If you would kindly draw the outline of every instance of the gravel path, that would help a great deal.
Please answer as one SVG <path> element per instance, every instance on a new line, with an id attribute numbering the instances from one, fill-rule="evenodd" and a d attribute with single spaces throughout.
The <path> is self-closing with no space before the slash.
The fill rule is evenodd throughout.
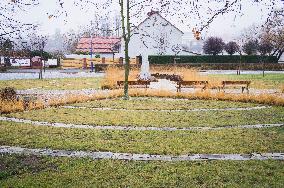
<path id="1" fill-rule="evenodd" d="M 95 160 L 100 159 L 124 160 L 129 161 L 169 161 L 173 162 L 182 161 L 193 161 L 216 160 L 220 160 L 224 161 L 225 160 L 236 161 L 259 160 L 284 160 L 284 153 L 263 153 L 241 154 L 203 154 L 181 155 L 177 156 L 169 155 L 162 155 L 140 154 L 124 153 L 102 152 L 75 151 L 65 150 L 38 149 L 33 149 L 18 147 L 4 146 L 0 146 L 0 153 L 5 154 L 16 154 L 31 155 L 44 156 L 59 157 L 82 158 L 90 158 Z"/>
<path id="2" fill-rule="evenodd" d="M 62 123 L 53 123 L 37 121 L 23 119 L 13 118 L 4 117 L 0 117 L 0 121 L 5 121 L 18 123 L 22 123 L 31 124 L 37 126 L 44 126 L 60 128 L 81 129 L 105 130 L 110 130 L 131 131 L 193 131 L 197 130 L 202 131 L 219 130 L 228 129 L 235 129 L 239 128 L 244 129 L 267 128 L 274 127 L 283 127 L 284 123 L 274 124 L 268 124 L 246 125 L 235 126 L 213 127 L 193 127 L 187 128 L 165 127 L 148 127 L 126 126 L 107 126 L 85 125 L 68 124 Z"/>
<path id="3" fill-rule="evenodd" d="M 46 72 L 43 72 L 43 78 L 45 79 L 64 78 L 85 78 L 102 77 L 106 74 L 102 73 L 92 73 L 88 71 L 76 70 L 46 70 Z M 0 80 L 9 80 L 28 79 L 38 79 L 39 77 L 39 70 L 33 69 L 26 69 L 28 70 L 22 69 L 18 69 L 20 70 L 14 69 L 16 70 L 8 70 L 7 72 L 1 73 L 0 74 Z"/>

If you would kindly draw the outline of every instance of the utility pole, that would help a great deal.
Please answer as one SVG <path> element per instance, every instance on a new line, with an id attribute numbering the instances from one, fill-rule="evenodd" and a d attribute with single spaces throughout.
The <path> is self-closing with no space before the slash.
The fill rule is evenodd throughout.
<path id="1" fill-rule="evenodd" d="M 91 72 L 95 71 L 94 70 L 93 57 L 93 28 L 92 27 L 93 23 L 91 20 L 91 41 L 90 50 L 91 64 Z"/>
<path id="2" fill-rule="evenodd" d="M 41 63 L 40 74 L 39 78 L 42 79 L 43 79 L 43 68 L 45 73 L 45 63 L 43 55 L 44 45 L 45 47 L 45 41 L 42 41 L 41 57 Z"/>

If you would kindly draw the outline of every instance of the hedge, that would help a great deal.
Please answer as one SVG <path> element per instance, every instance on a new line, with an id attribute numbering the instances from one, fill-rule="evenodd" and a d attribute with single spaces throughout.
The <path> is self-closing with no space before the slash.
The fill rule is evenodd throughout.
<path id="1" fill-rule="evenodd" d="M 152 64 L 170 64 L 174 63 L 174 58 L 176 57 L 176 64 L 200 63 L 239 63 L 240 61 L 240 56 L 238 55 L 232 55 L 234 56 L 227 55 L 209 56 L 211 55 L 192 56 L 175 56 L 165 55 L 163 56 L 149 56 L 148 59 L 151 65 Z M 242 64 L 243 63 L 260 63 L 262 58 L 262 56 L 255 55 L 251 56 L 245 55 L 241 57 Z M 278 61 L 277 57 L 273 56 L 264 56 L 263 59 L 264 59 L 266 63 L 278 63 Z"/>

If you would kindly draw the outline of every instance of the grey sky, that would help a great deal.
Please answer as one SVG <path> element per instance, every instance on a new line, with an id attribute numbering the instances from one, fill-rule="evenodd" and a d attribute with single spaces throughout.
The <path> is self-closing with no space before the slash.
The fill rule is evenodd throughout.
<path id="1" fill-rule="evenodd" d="M 67 0 L 64 5 L 66 10 L 68 11 L 68 17 L 63 16 L 56 18 L 49 19 L 48 14 L 53 13 L 59 6 L 55 0 L 42 0 L 40 5 L 27 11 L 23 13 L 19 13 L 18 16 L 22 18 L 23 20 L 28 21 L 36 22 L 42 25 L 41 30 L 42 33 L 52 35 L 58 27 L 63 32 L 73 29 L 76 30 L 79 25 L 85 25 L 90 23 L 90 21 L 94 16 L 94 12 L 90 7 L 88 8 L 81 9 L 81 7 L 75 6 L 71 0 Z M 248 2 L 252 0 L 244 0 L 243 13 L 245 14 L 241 17 L 238 17 L 234 22 L 234 17 L 229 14 L 222 16 L 218 17 L 210 26 L 209 31 L 203 32 L 203 36 L 222 36 L 226 40 L 233 38 L 239 35 L 242 30 L 254 24 L 259 24 L 264 22 L 266 11 L 259 11 L 264 8 L 256 4 L 252 6 L 252 4 Z M 183 31 L 186 32 L 190 32 L 192 28 L 182 24 L 174 17 L 168 17 L 166 18 Z M 112 16 L 116 13 L 118 13 L 119 7 L 114 5 L 112 8 L 114 12 Z M 279 8 L 284 8 L 283 1 L 279 0 Z M 134 21 L 138 24 L 142 19 Z M 192 24 L 195 22 L 199 20 L 192 20 Z M 67 22 L 64 22 L 64 19 L 67 19 Z M 144 19 L 147 18 L 145 14 Z"/>

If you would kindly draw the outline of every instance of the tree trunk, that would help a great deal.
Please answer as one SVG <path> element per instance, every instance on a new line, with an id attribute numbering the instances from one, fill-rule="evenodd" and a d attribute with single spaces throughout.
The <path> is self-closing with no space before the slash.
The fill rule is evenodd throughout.
<path id="1" fill-rule="evenodd" d="M 122 29 L 125 46 L 125 50 L 124 48 L 125 54 L 125 64 L 124 66 L 125 70 L 124 89 L 124 99 L 127 100 L 129 99 L 129 94 L 128 90 L 129 90 L 128 84 L 129 76 L 129 69 L 130 61 L 128 47 L 129 49 L 130 34 L 131 30 L 130 25 L 130 4 L 129 0 L 126 0 L 126 26 L 125 28 L 125 24 L 124 5 L 124 0 L 120 0 L 119 2 L 121 10 L 120 9 L 121 15 Z M 126 34 L 126 30 L 127 28 L 127 32 Z"/>
<path id="2" fill-rule="evenodd" d="M 124 99 L 127 100 L 129 99 L 129 93 L 128 95 L 129 86 L 128 88 L 129 72 L 129 62 L 128 47 L 128 42 L 125 42 L 125 66 L 124 64 L 125 70 L 125 74 L 124 89 Z"/>
<path id="3" fill-rule="evenodd" d="M 284 51 L 280 51 L 282 52 L 279 52 L 277 57 L 278 61 L 279 61 L 284 52 Z"/>
<path id="4" fill-rule="evenodd" d="M 262 62 L 263 70 L 263 78 L 265 75 L 265 64 L 264 55 L 261 55 Z"/>

